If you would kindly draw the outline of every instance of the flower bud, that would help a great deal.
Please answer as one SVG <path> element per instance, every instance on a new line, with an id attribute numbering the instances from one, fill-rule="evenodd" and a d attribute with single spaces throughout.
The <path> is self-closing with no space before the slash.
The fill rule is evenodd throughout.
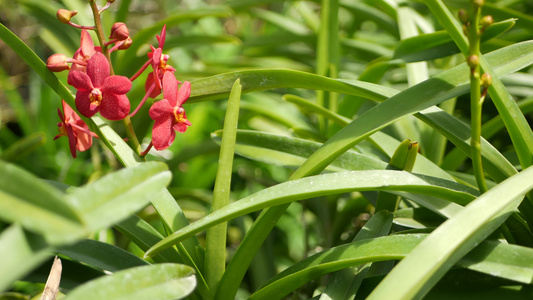
<path id="1" fill-rule="evenodd" d="M 486 29 L 493 24 L 493 17 L 490 15 L 486 15 L 488 16 L 485 16 L 480 20 L 481 30 L 485 30 Z"/>
<path id="2" fill-rule="evenodd" d="M 467 63 L 471 69 L 472 69 L 476 68 L 479 64 L 479 57 L 476 55 L 472 55 L 467 58 Z"/>
<path id="3" fill-rule="evenodd" d="M 122 43 L 118 48 L 118 49 L 123 50 L 127 49 L 131 46 L 132 42 L 132 40 L 129 36 L 125 41 L 122 41 Z"/>
<path id="4" fill-rule="evenodd" d="M 118 23 L 114 23 L 111 30 L 111 34 L 109 38 L 111 39 L 120 40 L 118 41 L 126 40 L 129 36 L 129 32 L 127 27 L 124 23 L 120 22 L 116 22 Z"/>
<path id="5" fill-rule="evenodd" d="M 473 2 L 476 6 L 480 7 L 484 5 L 485 1 L 486 0 L 474 0 Z"/>
<path id="6" fill-rule="evenodd" d="M 465 9 L 460 9 L 458 13 L 459 20 L 464 24 L 466 25 L 469 21 L 469 17 L 468 14 Z"/>
<path id="7" fill-rule="evenodd" d="M 60 22 L 67 24 L 70 22 L 71 18 L 77 14 L 77 11 L 71 11 L 64 9 L 58 9 L 57 13 L 57 17 Z"/>
<path id="8" fill-rule="evenodd" d="M 481 85 L 483 88 L 487 88 L 491 85 L 492 81 L 491 75 L 487 73 L 483 73 L 483 75 L 481 77 Z"/>
<path id="9" fill-rule="evenodd" d="M 57 53 L 59 54 L 54 54 L 48 58 L 47 63 L 47 67 L 50 71 L 55 72 L 59 72 L 70 69 L 70 67 L 67 63 L 67 58 L 65 55 L 61 54 Z"/>

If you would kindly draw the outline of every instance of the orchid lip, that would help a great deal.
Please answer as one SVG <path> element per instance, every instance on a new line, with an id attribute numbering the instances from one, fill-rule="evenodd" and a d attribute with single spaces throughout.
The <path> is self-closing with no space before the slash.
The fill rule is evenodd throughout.
<path id="1" fill-rule="evenodd" d="M 102 99 L 102 94 L 100 90 L 98 89 L 93 89 L 90 94 L 89 96 L 90 102 L 90 109 L 93 110 L 97 108 L 99 106 Z"/>

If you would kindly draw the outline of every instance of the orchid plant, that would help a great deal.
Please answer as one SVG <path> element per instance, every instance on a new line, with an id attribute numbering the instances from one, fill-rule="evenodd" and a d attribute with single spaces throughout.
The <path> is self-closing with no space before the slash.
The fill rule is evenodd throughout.
<path id="1" fill-rule="evenodd" d="M 175 136 L 175 131 L 182 133 L 192 124 L 185 118 L 185 111 L 182 105 L 188 98 L 190 94 L 190 82 L 180 83 L 174 75 L 175 69 L 168 62 L 170 56 L 162 53 L 166 37 L 166 24 L 162 27 L 160 35 L 156 36 L 158 43 L 158 49 L 150 45 L 152 51 L 147 54 L 148 60 L 135 75 L 130 78 L 112 74 L 112 68 L 109 54 L 114 51 L 128 49 L 132 42 L 126 23 L 118 22 L 112 26 L 108 41 L 101 41 L 101 46 L 96 46 L 87 30 L 103 31 L 96 26 L 82 26 L 72 22 L 71 18 L 75 16 L 78 12 L 59 9 L 57 13 L 58 21 L 81 29 L 80 40 L 80 47 L 74 54 L 73 58 L 68 58 L 63 54 L 53 54 L 48 58 L 47 67 L 51 72 L 58 72 L 69 70 L 67 83 L 76 89 L 75 103 L 77 111 L 88 119 L 98 113 L 103 117 L 109 120 L 123 120 L 128 117 L 133 117 L 141 108 L 148 98 L 155 98 L 163 92 L 166 98 L 153 104 L 150 113 L 151 118 L 155 120 L 151 138 L 156 142 L 150 142 L 147 149 L 138 154 L 142 156 L 146 155 L 153 145 L 156 150 L 163 150 L 171 146 Z M 132 82 L 137 79 L 149 66 L 153 67 L 152 71 L 148 76 L 145 83 L 146 93 L 135 110 L 130 115 L 130 102 L 126 94 L 131 90 Z M 82 146 L 79 142 L 78 135 L 68 134 L 62 134 L 55 137 L 68 136 L 72 155 L 77 157 L 72 145 L 78 145 L 77 150 L 86 152 L 92 143 L 84 142 Z M 81 129 L 89 127 L 69 108 L 80 123 L 82 123 Z M 112 1 L 108 1 L 105 7 L 98 10 L 98 15 L 108 8 Z M 125 126 L 132 126 L 128 119 Z M 95 132 L 90 132 L 90 136 L 96 136 Z M 178 84 L 182 84 L 180 88 L 178 93 Z M 63 101 L 64 107 L 68 105 Z"/>
<path id="2" fill-rule="evenodd" d="M 533 108 L 533 8 L 526 1 L 358 0 L 181 1 L 77 0 L 33 1 L 3 1 L 0 21 L 0 299 L 135 299 L 451 299 L 530 298 L 533 278 L 533 134 L 531 123 Z"/>

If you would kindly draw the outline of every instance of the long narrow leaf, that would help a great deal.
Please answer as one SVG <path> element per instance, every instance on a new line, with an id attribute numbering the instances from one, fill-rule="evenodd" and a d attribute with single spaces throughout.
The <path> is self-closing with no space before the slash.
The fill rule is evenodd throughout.
<path id="1" fill-rule="evenodd" d="M 520 173 L 511 177 L 490 190 L 468 205 L 459 213 L 445 222 L 434 231 L 388 274 L 376 289 L 370 295 L 369 299 L 385 299 L 391 297 L 398 299 L 409 299 L 422 297 L 453 265 L 503 223 L 513 210 L 517 208 L 525 194 L 533 188 L 531 178 L 533 171 L 533 167 L 527 169 Z"/>
<path id="2" fill-rule="evenodd" d="M 216 211 L 179 231 L 174 233 L 148 250 L 145 256 L 151 256 L 166 248 L 195 234 L 221 222 L 267 207 L 279 205 L 314 197 L 353 191 L 380 190 L 391 191 L 406 191 L 441 197 L 449 200 L 462 198 L 467 201 L 471 200 L 476 192 L 472 189 L 454 182 L 444 180 L 427 176 L 417 175 L 402 171 L 381 170 L 379 171 L 357 171 L 319 175 L 288 182 L 269 188 L 230 204 L 222 209 Z"/>

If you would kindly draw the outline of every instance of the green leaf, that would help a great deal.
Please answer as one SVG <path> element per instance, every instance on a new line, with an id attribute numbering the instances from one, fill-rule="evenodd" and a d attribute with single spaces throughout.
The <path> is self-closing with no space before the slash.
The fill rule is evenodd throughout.
<path id="1" fill-rule="evenodd" d="M 471 201 L 477 191 L 457 183 L 423 175 L 416 175 L 403 171 L 381 170 L 373 171 L 358 171 L 318 175 L 279 184 L 244 198 L 214 212 L 169 236 L 148 250 L 144 256 L 151 256 L 165 249 L 178 242 L 221 222 L 264 208 L 320 196 L 356 191 L 383 190 L 393 192 L 404 191 L 439 197 L 452 201 L 458 201 Z"/>
<path id="2" fill-rule="evenodd" d="M 142 259 L 123 249 L 110 244 L 88 239 L 84 239 L 72 245 L 62 246 L 57 249 L 57 253 L 68 256 L 69 258 L 86 264 L 99 269 L 107 271 L 114 272 L 121 270 L 138 266 L 147 265 L 148 263 Z"/>
<path id="3" fill-rule="evenodd" d="M 533 163 L 533 133 L 527 121 L 514 100 L 503 84 L 499 79 L 500 75 L 497 70 L 497 63 L 491 61 L 487 55 L 480 56 L 480 66 L 483 71 L 492 77 L 492 83 L 488 90 L 490 96 L 499 113 L 502 117 L 512 141 L 516 152 L 520 161 L 521 166 L 525 169 Z M 468 51 L 468 47 L 467 40 L 463 33 L 462 26 L 440 0 L 426 0 L 426 4 L 441 24 L 448 32 L 463 54 L 467 55 Z M 531 50 L 525 52 L 519 51 L 513 54 L 517 56 L 517 62 L 521 60 L 528 60 L 527 55 Z M 514 45 L 526 45 L 519 43 Z M 529 63 L 523 66 L 524 67 L 530 64 Z"/>
<path id="4" fill-rule="evenodd" d="M 319 300 L 340 299 L 354 298 L 360 285 L 366 276 L 366 274 L 370 268 L 371 264 L 367 264 L 357 268 L 347 268 L 332 274 L 324 291 Z M 370 239 L 382 236 L 387 236 L 389 233 L 392 225 L 393 215 L 386 211 L 380 211 L 370 218 L 370 219 L 358 233 L 352 242 L 352 244 L 362 240 Z"/>
<path id="5" fill-rule="evenodd" d="M 322 170 L 338 156 L 369 135 L 404 116 L 415 113 L 459 95 L 468 91 L 469 85 L 468 70 L 465 63 L 441 73 L 425 81 L 403 91 L 367 111 L 338 132 L 331 138 L 316 152 L 293 174 L 294 179 L 312 174 L 316 174 Z M 533 42 L 523 42 L 495 51 L 485 56 L 496 72 L 501 76 L 520 69 L 533 63 Z"/>
<path id="6" fill-rule="evenodd" d="M 171 175 L 165 164 L 157 162 L 147 162 L 109 174 L 74 191 L 67 196 L 69 203 L 78 209 L 83 216 L 86 225 L 90 231 L 94 231 L 105 228 L 121 220 L 138 211 L 149 204 L 151 199 L 161 191 L 170 181 Z"/>
<path id="7" fill-rule="evenodd" d="M 11 145 L 0 154 L 0 159 L 6 161 L 14 162 L 19 160 L 25 157 L 40 147 L 46 142 L 45 135 L 42 133 L 34 133 L 22 138 L 15 143 Z"/>
<path id="8" fill-rule="evenodd" d="M 421 297 L 462 257 L 471 250 L 504 222 L 520 203 L 524 194 L 533 189 L 533 183 L 530 178 L 533 174 L 533 166 L 509 178 L 479 197 L 468 205 L 459 213 L 446 221 L 434 231 L 391 271 L 371 294 L 369 299 L 386 299 L 390 297 L 397 299 L 409 299 Z"/>
<path id="9" fill-rule="evenodd" d="M 238 121 L 242 87 L 238 78 L 234 84 L 229 99 L 224 120 L 224 128 L 223 126 L 224 137 L 222 138 L 217 171 L 211 206 L 212 211 L 218 210 L 228 205 L 230 201 L 231 182 L 233 167 L 233 161 L 235 150 L 235 144 Z M 225 270 L 226 256 L 226 247 L 227 223 L 222 223 L 209 229 L 206 234 L 206 244 L 205 263 L 206 267 L 205 274 L 206 279 L 211 289 L 215 291 Z"/>
<path id="10" fill-rule="evenodd" d="M 237 130 L 237 136 L 236 153 L 245 157 L 266 163 L 295 168 L 299 166 L 314 152 L 323 144 L 303 139 L 279 135 L 263 132 L 244 130 Z M 326 170 L 331 171 L 364 170 L 385 169 L 387 163 L 352 150 L 348 150 L 330 165 Z M 219 144 L 222 135 L 222 131 L 215 131 L 211 137 Z"/>
<path id="11" fill-rule="evenodd" d="M 321 90 L 356 95 L 376 101 L 382 101 L 396 93 L 393 89 L 366 82 L 335 79 L 304 72 L 280 69 L 259 69 L 255 70 L 239 71 L 217 75 L 193 81 L 191 84 L 191 95 L 189 102 L 195 102 L 213 100 L 227 97 L 235 80 L 240 79 L 243 87 L 243 93 L 278 88 L 301 88 Z"/>
<path id="12" fill-rule="evenodd" d="M 398 45 L 394 51 L 393 60 L 397 59 L 406 63 L 430 60 L 447 56 L 459 53 L 460 51 L 450 36 L 447 31 L 439 31 L 434 33 L 424 34 L 402 40 Z M 482 41 L 486 41 L 495 37 L 511 29 L 516 24 L 516 19 L 510 19 L 492 24 L 482 35 Z"/>
<path id="13" fill-rule="evenodd" d="M 9 227 L 0 233 L 0 257 L 2 257 L 2 266 L 0 269 L 0 292 L 9 288 L 14 281 L 19 279 L 25 275 L 49 257 L 51 248 L 46 242 L 42 236 L 30 233 L 26 231 L 18 224 L 14 224 Z"/>
<path id="14" fill-rule="evenodd" d="M 196 285 L 196 281 L 193 269 L 185 265 L 171 264 L 156 264 L 158 265 L 141 266 L 125 270 L 109 275 L 104 276 L 84 284 L 68 293 L 64 300 L 72 299 L 81 300 L 89 299 L 114 300 L 135 300 L 154 299 L 152 300 L 180 299 L 185 297 L 193 291 Z"/>
<path id="15" fill-rule="evenodd" d="M 334 247 L 309 257 L 281 272 L 266 283 L 249 298 L 251 299 L 279 299 L 306 283 L 325 274 L 342 269 L 372 262 L 401 259 L 407 256 L 417 247 L 430 238 L 424 234 L 407 234 L 403 235 L 395 235 L 361 240 L 345 245 Z M 528 284 L 532 283 L 533 273 L 533 250 L 529 248 L 501 243 L 496 241 L 487 241 L 482 243 L 457 263 L 460 266 L 491 275 Z M 399 294 L 387 299 L 404 299 Z"/>
<path id="16" fill-rule="evenodd" d="M 49 243 L 55 244 L 71 240 L 80 236 L 83 232 L 81 217 L 68 203 L 63 200 L 64 194 L 57 190 L 40 179 L 14 165 L 0 161 L 0 172 L 3 178 L 0 182 L 0 218 L 9 222 L 17 223 L 21 224 L 24 228 L 43 235 Z"/>

